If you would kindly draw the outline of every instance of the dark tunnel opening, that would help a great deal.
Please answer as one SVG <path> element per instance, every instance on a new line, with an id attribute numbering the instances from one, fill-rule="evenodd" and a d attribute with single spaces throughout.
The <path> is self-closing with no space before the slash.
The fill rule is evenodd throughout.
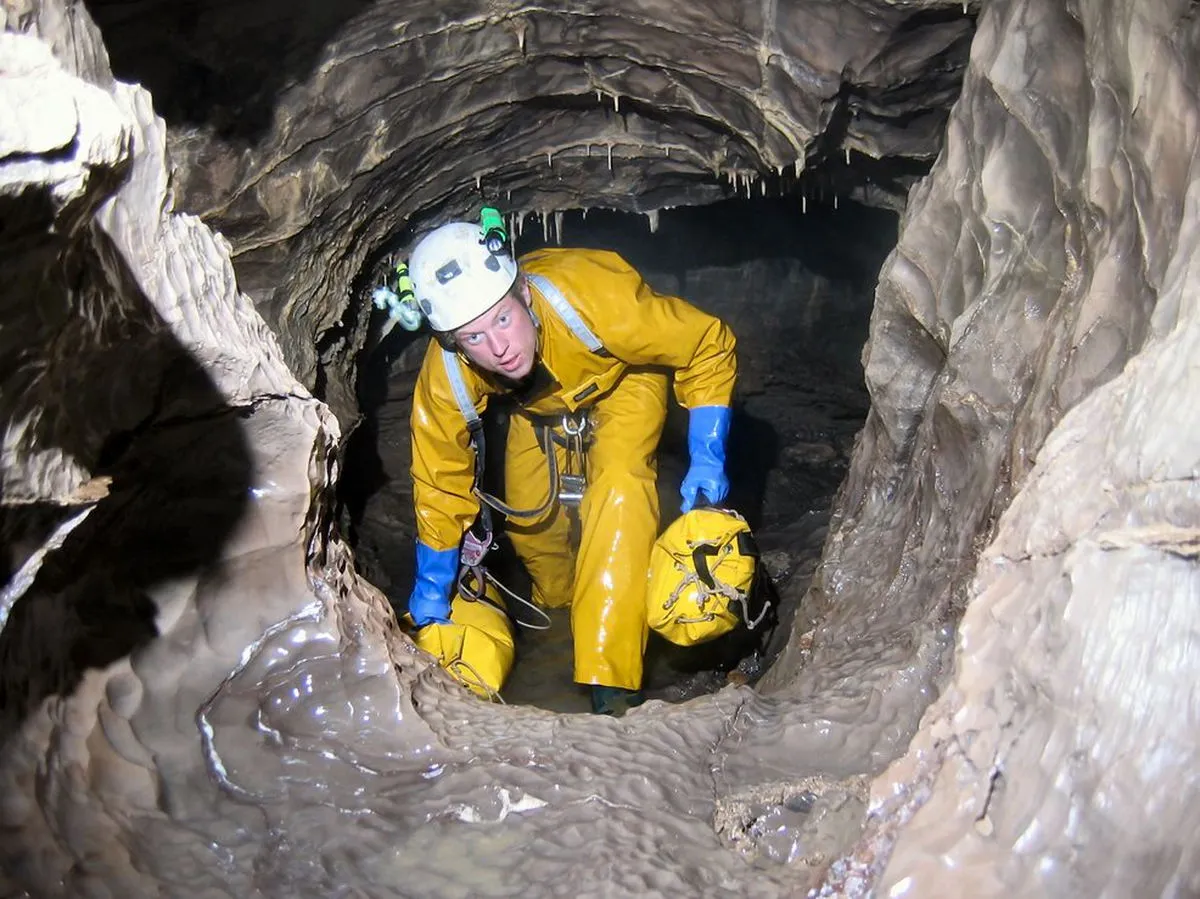
<path id="1" fill-rule="evenodd" d="M 518 256 L 550 244 L 619 252 L 659 292 L 674 294 L 727 321 L 738 337 L 739 375 L 729 447 L 730 506 L 748 519 L 761 549 L 767 589 L 778 595 L 779 623 L 768 633 L 739 630 L 702 646 L 680 649 L 652 633 L 647 652 L 647 693 L 654 697 L 677 701 L 718 689 L 732 678 L 751 683 L 767 669 L 790 631 L 810 629 L 797 607 L 819 560 L 831 505 L 844 476 L 855 439 L 869 408 L 861 366 L 879 269 L 896 241 L 898 219 L 895 213 L 844 201 L 837 205 L 792 197 L 729 200 L 707 206 L 666 209 L 653 216 L 596 210 L 526 217 L 514 242 Z M 365 419 L 348 440 L 340 489 L 345 529 L 354 543 L 360 571 L 383 590 L 399 613 L 404 611 L 413 578 L 415 529 L 409 475 L 408 419 L 412 390 L 428 336 L 396 329 L 363 361 L 358 392 Z M 583 691 L 571 684 L 569 621 L 556 613 L 548 633 L 517 628 L 517 659 L 502 696 L 506 701 L 564 711 L 584 711 Z M 659 452 L 660 530 L 679 514 L 678 486 L 687 468 L 686 413 L 672 402 Z M 503 539 L 491 565 L 516 592 L 528 595 L 528 580 Z M 492 415 L 489 428 L 503 427 L 503 411 Z"/>

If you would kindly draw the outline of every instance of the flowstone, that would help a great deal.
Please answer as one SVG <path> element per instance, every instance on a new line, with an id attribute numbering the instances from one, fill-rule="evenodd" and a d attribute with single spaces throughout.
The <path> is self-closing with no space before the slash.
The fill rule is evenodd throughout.
<path id="1" fill-rule="evenodd" d="M 114 80 L 87 10 L 70 0 L 7 0 L 0 8 L 0 256 L 0 417 L 5 581 L 0 649 L 0 891 L 6 895 L 267 896 L 755 895 L 1024 896 L 1188 896 L 1200 893 L 1196 720 L 1200 427 L 1188 404 L 1200 388 L 1199 18 L 1187 0 L 990 0 L 975 20 L 957 3 L 739 5 L 488 11 L 365 1 L 323 18 L 305 5 L 227 6 L 192 26 L 226 23 L 287 78 L 225 88 L 221 116 L 277 94 L 282 102 L 247 135 L 218 120 L 165 125 L 146 91 Z M 487 705 L 471 698 L 400 633 L 383 595 L 360 577 L 333 520 L 343 432 L 334 413 L 355 420 L 351 370 L 373 327 L 353 279 L 427 223 L 467 212 L 485 189 L 513 189 L 516 209 L 635 200 L 647 209 L 761 186 L 800 150 L 938 156 L 928 179 L 903 170 L 880 192 L 907 200 L 898 244 L 881 273 L 863 362 L 872 406 L 856 441 L 806 603 L 815 615 L 754 690 L 734 685 L 678 705 L 653 700 L 617 719 Z M 185 48 L 192 74 L 233 53 L 220 31 Z M 615 142 L 614 162 L 563 152 L 578 139 Z M 138 7 L 146 22 L 193 9 L 173 3 Z M 569 97 L 592 97 L 599 79 L 604 98 L 575 116 Z M 837 854 L 818 883 L 803 859 Z M 563 47 L 603 51 L 585 66 Z M 847 784 L 872 783 L 859 838 L 862 794 Z"/>

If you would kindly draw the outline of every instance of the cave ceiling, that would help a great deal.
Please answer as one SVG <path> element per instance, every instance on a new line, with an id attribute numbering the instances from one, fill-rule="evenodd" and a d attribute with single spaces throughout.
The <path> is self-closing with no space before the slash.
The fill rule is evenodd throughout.
<path id="1" fill-rule="evenodd" d="M 521 225 L 525 215 L 594 207 L 645 212 L 742 195 L 844 196 L 899 209 L 909 188 L 937 155 L 950 106 L 960 92 L 975 16 L 965 3 L 802 0 L 761 2 L 519 4 L 466 2 L 220 3 L 90 0 L 117 76 L 146 85 L 169 126 L 178 202 L 229 238 L 240 283 L 280 335 L 291 363 L 309 387 L 318 387 L 342 419 L 354 417 L 347 352 L 364 340 L 359 274 L 424 228 L 494 203 Z"/>

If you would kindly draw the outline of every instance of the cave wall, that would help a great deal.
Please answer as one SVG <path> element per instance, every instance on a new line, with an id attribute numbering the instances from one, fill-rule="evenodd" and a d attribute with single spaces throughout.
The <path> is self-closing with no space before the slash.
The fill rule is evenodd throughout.
<path id="1" fill-rule="evenodd" d="M 759 693 L 735 687 L 676 708 L 653 703 L 618 721 L 499 708 L 471 701 L 398 634 L 380 594 L 358 578 L 327 517 L 339 430 L 333 416 L 287 373 L 281 346 L 234 282 L 230 247 L 190 215 L 174 212 L 164 130 L 145 91 L 109 81 L 99 39 L 76 6 L 5 2 L 0 89 L 17 118 L 4 121 L 0 176 L 5 257 L 21 261 L 3 288 L 6 360 L 4 436 L 5 529 L 20 531 L 3 597 L 4 725 L 0 758 L 3 891 L 49 894 L 326 895 L 349 884 L 381 896 L 544 891 L 795 895 L 811 886 L 826 895 L 1191 895 L 1196 893 L 1194 753 L 1197 429 L 1187 400 L 1196 393 L 1196 23 L 1192 4 L 997 0 L 983 9 L 967 82 L 933 175 L 913 192 L 897 249 L 882 274 L 865 362 L 873 406 L 839 502 L 813 600 L 827 611 L 808 651 L 795 644 Z M 798 808 L 812 801 L 827 820 L 848 809 L 831 843 Z M 354 267 L 313 263 L 343 296 Z M 851 800 L 874 777 L 862 836 Z M 59 406 L 59 395 L 78 389 L 88 402 Z"/>
<path id="2" fill-rule="evenodd" d="M 1197 143 L 1200 24 L 1193 4 L 1014 3 L 992 7 L 973 45 L 971 70 L 937 172 L 915 194 L 899 248 L 880 285 L 867 373 L 877 402 L 863 443 L 896 450 L 911 444 L 931 523 L 907 538 L 926 542 L 942 508 L 985 549 L 968 583 L 952 687 L 927 716 L 908 756 L 875 786 L 878 807 L 895 814 L 898 784 L 929 778 L 928 801 L 904 831 L 881 888 L 891 895 L 1193 896 L 1200 887 L 1196 850 L 1195 678 L 1200 659 L 1192 630 L 1200 581 L 1196 549 L 1200 441 L 1188 398 L 1197 391 Z M 884 482 L 872 477 L 847 486 L 847 514 L 864 514 Z M 942 548 L 942 571 L 953 571 L 952 552 L 968 550 L 965 539 Z M 964 470 L 985 475 L 969 484 L 954 475 Z M 827 560 L 847 572 L 848 553 Z"/>
<path id="3" fill-rule="evenodd" d="M 3 315 L 2 530 L 6 573 L 0 609 L 0 895 L 194 895 L 252 895 L 253 864 L 264 840 L 262 817 L 230 783 L 239 774 L 221 737 L 223 725 L 241 733 L 246 717 L 221 718 L 220 695 L 259 642 L 283 630 L 289 651 L 330 644 L 343 648 L 325 675 L 325 702 L 343 673 L 357 684 L 356 713 L 372 717 L 364 686 L 376 677 L 396 688 L 396 665 L 426 666 L 409 648 L 393 658 L 394 623 L 382 595 L 352 577 L 348 550 L 328 536 L 339 430 L 335 418 L 289 372 L 276 338 L 236 284 L 227 242 L 191 215 L 175 212 L 165 160 L 166 130 L 143 89 L 111 80 L 99 35 L 78 8 L 53 4 L 0 8 L 0 244 L 8 273 L 0 292 Z M 293 693 L 287 651 L 277 651 L 261 676 L 277 715 L 305 701 Z"/>

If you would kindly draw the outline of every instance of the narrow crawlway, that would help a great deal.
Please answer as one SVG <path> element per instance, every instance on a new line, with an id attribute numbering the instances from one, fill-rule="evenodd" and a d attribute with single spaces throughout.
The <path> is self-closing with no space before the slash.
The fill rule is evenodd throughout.
<path id="1" fill-rule="evenodd" d="M 1186 413 L 1200 388 L 1200 16 L 1190 0 L 804 0 L 795 3 L 521 4 L 383 0 L 193 3 L 174 0 L 17 0 L 0 4 L 0 248 L 7 265 L 0 297 L 0 522 L 6 578 L 0 597 L 0 896 L 407 897 L 1057 897 L 1200 896 L 1198 759 L 1200 424 Z M 476 700 L 401 632 L 389 601 L 403 605 L 413 576 L 407 397 L 426 337 L 392 334 L 381 347 L 372 287 L 388 256 L 442 221 L 475 217 L 482 200 L 522 219 L 524 239 L 618 246 L 648 277 L 731 320 L 743 348 L 728 502 L 751 518 L 790 612 L 786 645 L 754 686 L 729 682 L 729 660 L 653 658 L 655 696 L 622 716 L 544 712 L 572 689 L 525 641 L 507 706 Z M 678 420 L 663 442 L 661 489 L 669 512 L 681 464 Z M 626 220 L 569 212 L 586 206 L 646 214 Z M 688 205 L 712 227 L 680 229 Z M 850 198 L 900 215 L 864 213 Z"/>
<path id="2" fill-rule="evenodd" d="M 677 648 L 652 632 L 647 652 L 646 690 L 649 697 L 677 701 L 716 690 L 730 682 L 752 683 L 765 671 L 791 627 L 820 555 L 830 508 L 869 405 L 860 364 L 878 270 L 895 238 L 895 215 L 855 205 L 823 206 L 785 197 L 661 211 L 654 218 L 604 211 L 576 212 L 540 221 L 526 219 L 515 241 L 518 254 L 554 244 L 611 249 L 628 259 L 657 291 L 678 295 L 729 322 L 739 340 L 739 378 L 729 450 L 730 507 L 744 516 L 754 529 L 779 614 L 775 628 L 735 632 L 702 647 Z M 379 348 L 362 383 L 362 405 L 372 413 L 349 453 L 344 491 L 362 572 L 385 589 L 397 610 L 403 612 L 411 584 L 413 527 L 409 478 L 408 418 L 414 374 L 427 337 L 396 331 Z M 572 683 L 569 615 L 560 611 L 545 618 L 510 601 L 511 615 L 532 626 L 518 628 L 516 664 L 503 692 L 504 701 L 564 712 L 588 710 L 587 693 Z M 666 527 L 679 513 L 678 486 L 686 467 L 686 416 L 673 407 L 659 450 L 660 527 Z M 502 539 L 492 567 L 517 594 L 529 595 L 526 580 Z M 502 411 L 491 424 L 503 432 Z"/>

